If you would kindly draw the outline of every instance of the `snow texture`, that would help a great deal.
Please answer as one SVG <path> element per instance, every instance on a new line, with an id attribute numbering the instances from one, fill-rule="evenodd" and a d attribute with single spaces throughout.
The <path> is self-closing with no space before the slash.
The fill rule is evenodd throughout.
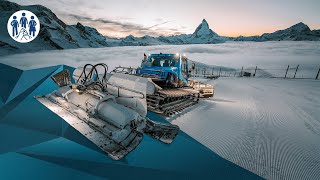
<path id="1" fill-rule="evenodd" d="M 185 113 L 170 121 L 177 125 L 185 132 L 218 154 L 236 164 L 267 179 L 320 179 L 320 110 L 320 84 L 319 80 L 292 80 L 276 79 L 254 78 L 221 78 L 217 80 L 207 82 L 215 85 L 215 96 L 213 99 L 203 100 L 196 106 L 190 109 Z"/>

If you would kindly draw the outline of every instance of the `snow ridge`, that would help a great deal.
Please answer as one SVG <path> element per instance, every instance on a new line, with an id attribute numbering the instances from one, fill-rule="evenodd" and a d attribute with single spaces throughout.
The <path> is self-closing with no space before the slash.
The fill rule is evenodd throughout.
<path id="1" fill-rule="evenodd" d="M 263 35 L 259 36 L 253 36 L 247 37 L 241 36 L 234 39 L 236 41 L 284 41 L 282 40 L 289 41 L 319 41 L 320 39 L 320 35 L 317 30 L 311 31 L 309 27 L 305 24 L 301 22 L 299 23 L 294 25 L 286 29 L 276 31 L 272 33 L 264 33 Z"/>

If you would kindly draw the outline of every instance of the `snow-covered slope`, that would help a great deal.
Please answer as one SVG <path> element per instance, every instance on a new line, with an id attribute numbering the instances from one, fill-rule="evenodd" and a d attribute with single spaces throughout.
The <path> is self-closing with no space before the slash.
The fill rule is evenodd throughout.
<path id="1" fill-rule="evenodd" d="M 142 46 L 155 45 L 168 44 L 164 42 L 162 42 L 157 38 L 149 36 L 145 35 L 147 36 L 139 37 L 135 37 L 131 35 L 128 36 L 122 39 L 118 45 L 119 46 Z"/>
<path id="2" fill-rule="evenodd" d="M 33 41 L 27 44 L 22 44 L 12 40 L 8 33 L 6 28 L 0 28 L 0 44 L 1 48 L 0 53 L 2 55 L 18 52 L 26 52 L 43 50 L 58 49 L 64 49 L 84 47 L 100 47 L 107 46 L 104 36 L 99 33 L 96 29 L 84 26 L 79 23 L 76 25 L 67 25 L 62 21 L 49 9 L 41 5 L 21 6 L 15 3 L 7 1 L 0 1 L 0 24 L 7 24 L 7 21 L 12 14 L 17 11 L 22 9 L 31 11 L 36 14 L 40 21 L 41 25 L 41 29 L 39 34 L 37 38 Z"/>
<path id="3" fill-rule="evenodd" d="M 240 166 L 253 172 L 266 179 L 281 179 L 285 180 L 314 179 L 320 179 L 320 156 L 319 152 L 320 148 L 320 124 L 319 120 L 320 114 L 318 109 L 320 108 L 320 83 L 314 80 L 288 80 L 268 78 L 219 78 L 218 80 L 206 82 L 215 85 L 215 94 L 214 98 L 200 101 L 198 105 L 192 108 L 185 113 L 172 120 L 171 123 L 178 125 L 181 129 L 209 148 L 223 157 Z"/>
<path id="4" fill-rule="evenodd" d="M 238 36 L 240 37 L 232 38 L 232 40 L 237 41 L 254 41 L 258 42 L 262 41 L 261 36 Z"/>
<path id="5" fill-rule="evenodd" d="M 306 24 L 305 24 L 301 22 L 297 24 L 292 26 L 289 28 L 282 30 L 277 31 L 273 33 L 265 33 L 260 37 L 266 40 L 292 40 L 296 41 L 303 40 L 315 40 L 315 39 L 319 40 L 320 38 L 320 36 L 315 35 Z"/>
<path id="6" fill-rule="evenodd" d="M 200 24 L 192 35 L 193 38 L 204 37 L 214 36 L 218 36 L 218 34 L 214 32 L 210 29 L 208 24 L 206 20 L 204 18 L 201 24 Z"/>
<path id="7" fill-rule="evenodd" d="M 227 39 L 223 37 L 220 36 L 209 28 L 209 26 L 206 20 L 204 18 L 202 22 L 188 40 L 189 43 L 192 44 L 213 44 L 225 42 Z"/>
<path id="8" fill-rule="evenodd" d="M 157 38 L 162 42 L 164 42 L 168 44 L 173 44 L 177 45 L 184 44 L 188 44 L 187 41 L 190 37 L 192 35 L 188 34 L 183 34 L 179 35 L 165 36 L 161 36 Z"/>
<path id="9" fill-rule="evenodd" d="M 320 29 L 318 30 L 313 30 L 312 32 L 318 35 L 320 35 Z"/>
<path id="10" fill-rule="evenodd" d="M 244 37 L 242 36 L 239 37 L 234 39 L 236 41 L 280 41 L 284 40 L 289 41 L 319 41 L 320 39 L 320 34 L 318 30 L 311 31 L 309 27 L 305 24 L 301 22 L 299 23 L 294 25 L 288 28 L 283 30 L 279 30 L 272 33 L 264 33 L 263 35 L 259 36 Z"/>

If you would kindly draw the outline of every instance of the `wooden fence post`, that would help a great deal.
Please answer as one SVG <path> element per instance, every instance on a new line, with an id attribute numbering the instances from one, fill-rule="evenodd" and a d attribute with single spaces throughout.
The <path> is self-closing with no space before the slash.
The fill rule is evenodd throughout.
<path id="1" fill-rule="evenodd" d="M 257 67 L 256 65 L 255 71 L 253 76 L 255 77 L 256 75 Z"/>
<path id="2" fill-rule="evenodd" d="M 294 76 L 295 79 L 296 75 L 296 74 L 298 70 L 299 66 L 299 63 L 296 68 L 296 69 Z"/>
<path id="3" fill-rule="evenodd" d="M 221 66 L 219 72 L 219 78 L 221 75 Z"/>
<path id="4" fill-rule="evenodd" d="M 289 64 L 288 67 L 287 67 L 284 79 L 286 78 L 289 68 Z"/>
<path id="5" fill-rule="evenodd" d="M 240 73 L 240 76 L 242 76 L 243 72 L 243 65 Z"/>
<path id="6" fill-rule="evenodd" d="M 319 69 L 316 76 L 316 81 L 318 79 L 320 71 L 320 67 Z"/>

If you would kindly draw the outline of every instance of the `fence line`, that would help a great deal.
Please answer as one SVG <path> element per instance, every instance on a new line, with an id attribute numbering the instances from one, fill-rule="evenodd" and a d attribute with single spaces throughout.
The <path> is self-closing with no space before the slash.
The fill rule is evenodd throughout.
<path id="1" fill-rule="evenodd" d="M 245 76 L 250 77 L 266 77 L 273 78 L 296 79 L 312 79 L 319 80 L 320 71 L 320 67 L 318 68 L 314 67 L 310 67 L 309 65 L 304 66 L 299 64 L 295 66 L 289 65 L 285 66 L 287 67 L 279 68 L 261 68 L 258 66 L 247 68 L 243 66 L 239 69 L 232 69 L 228 68 L 228 69 L 221 67 L 199 68 L 192 70 L 191 75 L 194 76 L 201 76 L 210 78 L 225 77 L 241 77 Z"/>

